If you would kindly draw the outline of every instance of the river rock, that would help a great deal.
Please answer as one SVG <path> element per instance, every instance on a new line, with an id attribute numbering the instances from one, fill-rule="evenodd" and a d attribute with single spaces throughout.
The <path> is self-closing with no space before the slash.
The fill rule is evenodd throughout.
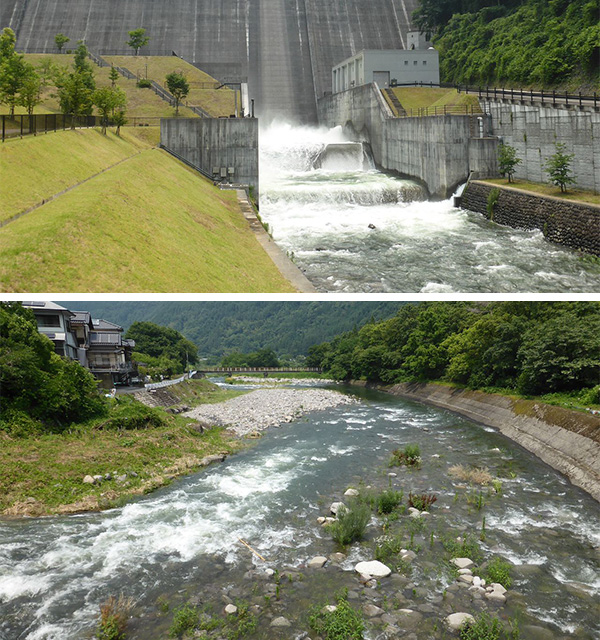
<path id="1" fill-rule="evenodd" d="M 331 504 L 330 508 L 330 512 L 335 515 L 337 515 L 341 507 L 342 508 L 347 509 L 346 505 L 342 502 L 335 502 Z"/>
<path id="2" fill-rule="evenodd" d="M 471 584 L 473 583 L 473 576 L 469 574 L 462 574 L 464 575 L 459 575 L 457 579 L 459 583 L 462 582 L 470 585 Z"/>
<path id="3" fill-rule="evenodd" d="M 213 455 L 206 456 L 199 462 L 200 466 L 207 466 L 215 462 L 221 462 L 225 460 L 225 454 L 211 454 Z"/>
<path id="4" fill-rule="evenodd" d="M 332 554 L 329 557 L 330 561 L 335 563 L 339 563 L 343 562 L 346 558 L 347 556 L 341 552 L 337 552 Z"/>
<path id="5" fill-rule="evenodd" d="M 392 572 L 392 570 L 381 562 L 375 560 L 373 561 L 367 561 L 359 562 L 355 567 L 355 569 L 359 574 L 374 577 L 384 577 L 389 576 Z"/>
<path id="6" fill-rule="evenodd" d="M 326 563 L 327 562 L 327 558 L 323 556 L 316 556 L 311 559 L 306 565 L 310 568 L 319 568 L 323 567 Z"/>
<path id="7" fill-rule="evenodd" d="M 281 616 L 272 620 L 270 625 L 271 627 L 280 628 L 290 627 L 291 625 L 290 621 L 286 618 L 282 616 Z"/>
<path id="8" fill-rule="evenodd" d="M 363 606 L 363 610 L 364 614 L 368 617 L 374 617 L 386 613 L 383 609 L 373 604 L 368 603 Z"/>
<path id="9" fill-rule="evenodd" d="M 230 603 L 226 605 L 225 609 L 225 613 L 228 615 L 232 615 L 237 613 L 239 608 L 235 605 Z"/>
<path id="10" fill-rule="evenodd" d="M 460 569 L 470 568 L 474 566 L 474 564 L 472 560 L 468 558 L 455 558 L 451 559 L 451 561 L 454 565 Z"/>
<path id="11" fill-rule="evenodd" d="M 459 569 L 458 571 L 458 575 L 472 575 L 472 571 L 469 569 Z"/>
<path id="12" fill-rule="evenodd" d="M 452 631 L 458 631 L 467 623 L 471 623 L 475 621 L 475 618 L 471 614 L 463 612 L 459 612 L 448 615 L 445 619 L 445 622 L 448 628 Z"/>
<path id="13" fill-rule="evenodd" d="M 358 490 L 353 488 L 349 488 L 345 491 L 344 495 L 346 496 L 355 497 L 360 495 Z"/>
<path id="14" fill-rule="evenodd" d="M 96 481 L 95 481 L 94 477 L 90 475 L 86 475 L 83 479 L 83 483 L 88 484 L 95 484 Z"/>

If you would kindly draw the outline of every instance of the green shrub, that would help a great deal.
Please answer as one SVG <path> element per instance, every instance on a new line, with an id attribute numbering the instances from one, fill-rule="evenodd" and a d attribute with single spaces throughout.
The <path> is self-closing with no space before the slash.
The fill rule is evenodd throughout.
<path id="1" fill-rule="evenodd" d="M 384 491 L 376 497 L 375 503 L 377 512 L 380 514 L 389 514 L 396 509 L 403 499 L 403 493 L 401 490 L 400 492 L 390 489 Z"/>
<path id="2" fill-rule="evenodd" d="M 484 578 L 491 583 L 499 583 L 507 589 L 511 587 L 512 581 L 510 574 L 511 567 L 510 563 L 497 556 L 490 561 L 485 572 Z"/>
<path id="3" fill-rule="evenodd" d="M 590 405 L 596 405 L 600 404 L 600 385 L 596 385 L 596 386 L 590 389 L 585 390 L 581 395 L 581 399 L 583 404 Z"/>
<path id="4" fill-rule="evenodd" d="M 366 504 L 357 501 L 353 501 L 348 508 L 341 507 L 337 514 L 337 518 L 328 528 L 334 540 L 340 545 L 345 546 L 355 541 L 362 539 L 371 516 L 370 507 Z"/>
<path id="5" fill-rule="evenodd" d="M 465 557 L 470 559 L 477 564 L 483 557 L 479 544 L 474 536 L 470 535 L 467 535 L 463 538 L 452 537 L 452 533 L 442 537 L 442 544 L 451 557 Z"/>
<path id="6" fill-rule="evenodd" d="M 109 419 L 101 425 L 106 429 L 125 430 L 145 429 L 152 427 L 160 427 L 164 425 L 164 420 L 158 411 L 143 404 L 128 396 L 117 399 L 115 404 L 110 413 Z"/>
<path id="7" fill-rule="evenodd" d="M 345 597 L 339 597 L 336 609 L 333 611 L 326 611 L 322 608 L 313 610 L 309 618 L 310 627 L 325 640 L 362 640 L 365 624 L 362 615 L 351 607 Z"/>
<path id="8" fill-rule="evenodd" d="M 132 604 L 130 599 L 125 598 L 121 595 L 118 599 L 112 596 L 100 606 L 100 619 L 98 624 L 97 635 L 98 640 L 125 640 L 127 621 Z"/>
<path id="9" fill-rule="evenodd" d="M 434 504 L 437 500 L 437 496 L 433 494 L 414 494 L 410 493 L 408 500 L 409 506 L 417 509 L 420 511 L 427 511 L 430 506 Z"/>
<path id="10" fill-rule="evenodd" d="M 188 604 L 185 604 L 174 610 L 173 621 L 169 630 L 169 636 L 179 638 L 185 633 L 194 629 L 199 624 L 199 614 L 196 608 Z"/>
<path id="11" fill-rule="evenodd" d="M 494 220 L 494 214 L 499 198 L 500 194 L 500 190 L 497 188 L 492 188 L 488 195 L 486 209 L 487 207 L 488 219 L 492 221 Z"/>
<path id="12" fill-rule="evenodd" d="M 233 628 L 228 631 L 228 640 L 237 640 L 250 634 L 257 628 L 257 618 L 250 612 L 248 603 L 239 600 L 236 604 L 238 610 Z"/>
<path id="13" fill-rule="evenodd" d="M 414 444 L 412 445 L 407 445 L 404 450 L 397 449 L 392 452 L 392 457 L 388 466 L 419 466 L 421 461 L 419 444 Z"/>
<path id="14" fill-rule="evenodd" d="M 142 78 L 138 80 L 137 85 L 138 88 L 151 88 L 152 84 L 150 80 Z"/>
<path id="15" fill-rule="evenodd" d="M 43 426 L 40 421 L 33 419 L 24 411 L 12 408 L 9 408 L 0 420 L 0 431 L 4 431 L 11 436 L 16 438 L 34 436 L 42 434 L 44 430 Z"/>
<path id="16" fill-rule="evenodd" d="M 474 622 L 466 624 L 461 630 L 459 636 L 461 640 L 518 640 L 520 636 L 517 624 L 510 622 L 510 630 L 505 630 L 497 617 L 490 616 L 486 611 L 475 618 Z"/>

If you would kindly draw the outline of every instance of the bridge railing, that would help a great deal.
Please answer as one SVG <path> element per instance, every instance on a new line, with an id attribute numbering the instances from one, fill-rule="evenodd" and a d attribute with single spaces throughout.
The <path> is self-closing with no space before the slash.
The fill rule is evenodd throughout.
<path id="1" fill-rule="evenodd" d="M 278 368 L 260 367 L 205 367 L 198 369 L 198 372 L 205 373 L 221 372 L 232 373 L 272 372 L 275 373 L 279 372 L 282 373 L 297 373 L 308 372 L 321 373 L 321 368 L 300 368 L 282 367 Z"/>

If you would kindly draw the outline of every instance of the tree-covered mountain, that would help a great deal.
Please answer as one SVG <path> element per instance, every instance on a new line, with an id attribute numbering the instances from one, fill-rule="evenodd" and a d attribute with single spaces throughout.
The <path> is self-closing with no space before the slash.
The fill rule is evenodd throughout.
<path id="1" fill-rule="evenodd" d="M 372 318 L 379 320 L 393 316 L 402 303 L 395 302 L 157 302 L 58 302 L 70 310 L 89 310 L 93 316 L 110 320 L 128 329 L 134 322 L 147 321 L 175 329 L 198 346 L 198 355 L 216 360 L 235 349 L 245 353 L 265 348 L 274 350 L 279 357 L 305 355 L 310 346 L 329 340 L 339 333 L 361 326 Z"/>
<path id="2" fill-rule="evenodd" d="M 562 87 L 572 90 L 579 88 L 590 91 L 600 86 L 600 12 L 598 0 L 421 0 L 421 4 L 414 15 L 415 22 L 420 28 L 434 35 L 434 42 L 440 53 L 440 70 L 443 82 L 551 88 Z"/>

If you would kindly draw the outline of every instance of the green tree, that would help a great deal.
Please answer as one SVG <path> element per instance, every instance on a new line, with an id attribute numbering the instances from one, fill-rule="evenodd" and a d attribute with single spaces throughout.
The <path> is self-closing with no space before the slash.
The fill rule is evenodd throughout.
<path id="1" fill-rule="evenodd" d="M 126 116 L 126 112 L 123 110 L 117 110 L 114 114 L 112 119 L 114 124 L 116 128 L 115 132 L 117 136 L 120 136 L 120 128 L 126 124 L 127 124 L 128 120 Z"/>
<path id="2" fill-rule="evenodd" d="M 127 43 L 130 47 L 134 49 L 136 57 L 140 48 L 147 45 L 150 39 L 146 35 L 146 30 L 143 28 L 138 28 L 128 32 L 130 39 Z"/>
<path id="3" fill-rule="evenodd" d="M 566 147 L 565 143 L 555 143 L 556 152 L 547 161 L 544 166 L 544 170 L 548 174 L 550 182 L 555 185 L 560 187 L 561 192 L 566 192 L 569 185 L 577 183 L 571 171 L 571 163 L 576 154 L 569 154 L 565 153 Z"/>
<path id="4" fill-rule="evenodd" d="M 27 69 L 20 88 L 18 100 L 18 104 L 26 108 L 28 115 L 32 115 L 35 107 L 42 102 L 41 95 L 42 83 L 42 79 L 35 71 L 31 64 L 29 69 Z"/>
<path id="5" fill-rule="evenodd" d="M 54 40 L 59 53 L 62 53 L 62 48 L 63 50 L 64 45 L 70 41 L 70 38 L 65 35 L 61 33 L 57 33 L 59 34 L 56 34 Z"/>
<path id="6" fill-rule="evenodd" d="M 114 88 L 119 77 L 119 73 L 113 64 L 109 73 L 109 78 L 111 82 L 111 86 Z"/>
<path id="7" fill-rule="evenodd" d="M 122 111 L 126 105 L 126 95 L 120 88 L 103 87 L 96 90 L 93 95 L 93 103 L 96 107 L 101 115 L 102 128 L 102 132 L 105 136 L 109 119 L 117 110 Z"/>
<path id="8" fill-rule="evenodd" d="M 72 116 L 71 127 L 73 130 L 76 125 L 76 118 L 88 115 L 91 115 L 93 107 L 93 91 L 89 86 L 89 79 L 87 74 L 76 71 L 62 76 L 57 81 L 58 98 L 61 110 L 63 114 Z"/>
<path id="9" fill-rule="evenodd" d="M 38 332 L 35 318 L 31 310 L 23 308 L 20 303 L 2 302 L 0 306 L 0 335 L 2 342 L 0 353 L 0 383 L 2 387 L 2 402 L 0 406 L 0 428 L 15 435 L 15 425 L 26 423 L 40 431 L 63 431 L 72 422 L 82 421 L 106 413 L 106 405 L 98 394 L 95 381 L 92 375 L 78 363 L 61 358 L 54 351 L 54 345 L 49 339 Z"/>
<path id="10" fill-rule="evenodd" d="M 85 82 L 87 87 L 93 92 L 96 88 L 93 69 L 92 65 L 88 59 L 89 55 L 89 52 L 84 42 L 80 40 L 77 44 L 78 44 L 74 57 L 74 68 L 75 72 L 81 74 L 81 75 Z"/>
<path id="11" fill-rule="evenodd" d="M 521 164 L 522 160 L 517 157 L 515 148 L 510 145 L 502 143 L 499 147 L 498 155 L 499 169 L 500 174 L 504 177 L 506 175 L 509 183 L 513 182 L 512 177 L 514 175 L 517 165 Z"/>
<path id="12" fill-rule="evenodd" d="M 164 357 L 176 361 L 183 368 L 187 363 L 194 364 L 197 360 L 197 347 L 176 330 L 149 322 L 134 322 L 125 334 L 125 338 L 135 340 L 137 351 L 156 358 Z"/>
<path id="13" fill-rule="evenodd" d="M 178 110 L 181 102 L 189 93 L 190 88 L 187 80 L 182 72 L 172 72 L 166 76 L 167 87 L 169 91 L 175 99 L 176 116 L 178 116 Z"/>
<path id="14" fill-rule="evenodd" d="M 16 38 L 14 31 L 6 26 L 0 35 L 0 63 L 14 55 L 15 52 Z"/>
<path id="15" fill-rule="evenodd" d="M 33 66 L 26 62 L 23 55 L 14 53 L 3 59 L 0 65 L 0 103 L 6 103 L 9 108 L 9 115 L 14 117 L 15 106 L 19 104 L 20 94 L 26 79 L 35 73 Z"/>

